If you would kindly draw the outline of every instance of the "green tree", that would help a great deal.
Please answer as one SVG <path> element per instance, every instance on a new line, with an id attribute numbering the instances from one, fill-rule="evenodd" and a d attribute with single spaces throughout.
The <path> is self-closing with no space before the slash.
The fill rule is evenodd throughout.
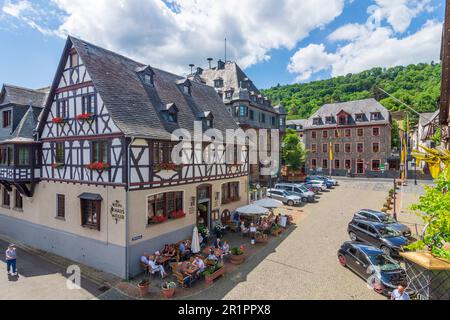
<path id="1" fill-rule="evenodd" d="M 410 207 L 420 216 L 427 227 L 423 238 L 407 248 L 414 250 L 419 250 L 428 249 L 436 256 L 450 260 L 450 173 L 450 169 L 446 169 L 439 177 L 436 181 L 436 187 L 425 186 L 426 194 L 420 197 L 419 203 Z"/>
<path id="2" fill-rule="evenodd" d="M 401 145 L 400 137 L 399 128 L 397 121 L 393 121 L 392 123 L 391 142 L 391 147 L 393 148 L 397 147 L 396 148 L 400 149 Z"/>
<path id="3" fill-rule="evenodd" d="M 300 169 L 305 163 L 306 156 L 306 152 L 305 148 L 298 135 L 296 131 L 291 129 L 288 129 L 283 139 L 282 153 L 282 157 L 285 162 L 285 164 L 294 170 Z"/>

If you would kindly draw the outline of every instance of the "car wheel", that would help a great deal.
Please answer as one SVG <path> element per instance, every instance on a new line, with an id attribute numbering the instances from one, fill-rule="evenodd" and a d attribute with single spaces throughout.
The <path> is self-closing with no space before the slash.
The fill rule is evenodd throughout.
<path id="1" fill-rule="evenodd" d="M 349 232 L 350 239 L 353 241 L 357 241 L 357 237 L 355 233 L 353 232 Z"/>
<path id="2" fill-rule="evenodd" d="M 288 206 L 294 206 L 294 201 L 290 200 L 287 202 Z"/>
<path id="3" fill-rule="evenodd" d="M 384 290 L 384 286 L 383 285 L 379 280 L 375 279 L 374 279 L 372 283 L 372 287 L 374 291 L 378 294 L 383 294 Z"/>
<path id="4" fill-rule="evenodd" d="M 307 198 L 302 198 L 302 202 L 306 203 L 308 200 Z"/>
<path id="5" fill-rule="evenodd" d="M 348 266 L 346 264 L 346 260 L 345 256 L 340 254 L 339 256 L 338 254 L 338 259 L 340 264 L 342 264 L 340 265 L 344 267 Z"/>
<path id="6" fill-rule="evenodd" d="M 380 248 L 385 254 L 390 256 L 392 252 L 393 251 L 389 248 L 385 246 L 383 246 Z"/>

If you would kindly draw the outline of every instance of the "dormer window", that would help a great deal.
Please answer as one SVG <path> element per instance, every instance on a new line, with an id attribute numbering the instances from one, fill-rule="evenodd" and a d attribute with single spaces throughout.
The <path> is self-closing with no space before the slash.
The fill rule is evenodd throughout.
<path id="1" fill-rule="evenodd" d="M 191 81 L 187 80 L 189 79 L 184 79 L 179 81 L 178 80 L 177 84 L 186 96 L 187 95 L 191 96 L 191 85 L 192 87 Z"/>
<path id="2" fill-rule="evenodd" d="M 222 88 L 224 85 L 223 79 L 217 79 L 215 80 L 214 81 L 214 87 L 217 88 Z"/>
<path id="3" fill-rule="evenodd" d="M 233 95 L 233 91 L 229 90 L 230 91 L 226 91 L 225 95 L 226 99 L 231 99 Z"/>
<path id="4" fill-rule="evenodd" d="M 208 129 L 213 128 L 213 120 L 214 118 L 211 112 L 209 111 L 205 111 L 207 112 L 201 112 L 198 116 L 202 121 L 203 126 L 204 130 Z"/>
<path id="5" fill-rule="evenodd" d="M 355 117 L 355 121 L 358 122 L 363 122 L 364 120 L 364 114 L 356 114 Z"/>
<path id="6" fill-rule="evenodd" d="M 326 117 L 326 124 L 333 124 L 334 122 L 334 117 L 330 116 L 328 117 Z"/>
<path id="7" fill-rule="evenodd" d="M 165 118 L 167 122 L 172 123 L 177 123 L 177 119 L 178 109 L 175 104 L 171 103 L 172 104 L 167 104 L 163 110 L 163 113 Z"/>
<path id="8" fill-rule="evenodd" d="M 381 113 L 379 112 L 373 112 L 375 113 L 371 113 L 371 119 L 372 121 L 376 121 L 381 120 Z"/>
<path id="9" fill-rule="evenodd" d="M 320 125 L 321 119 L 322 118 L 314 118 L 313 121 L 313 125 Z"/>
<path id="10" fill-rule="evenodd" d="M 137 72 L 140 78 L 144 85 L 149 86 L 153 86 L 154 84 L 154 73 L 151 67 L 149 66 L 144 66 L 146 67 L 138 68 Z"/>

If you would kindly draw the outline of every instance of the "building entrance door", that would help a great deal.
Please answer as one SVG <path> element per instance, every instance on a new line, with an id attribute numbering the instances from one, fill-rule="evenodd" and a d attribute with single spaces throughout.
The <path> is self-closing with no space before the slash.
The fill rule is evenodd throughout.
<path id="1" fill-rule="evenodd" d="M 209 185 L 198 186 L 197 191 L 197 224 L 202 224 L 211 231 L 211 186 Z"/>
<path id="2" fill-rule="evenodd" d="M 359 174 L 364 174 L 364 161 L 362 160 L 358 160 L 357 163 L 356 173 Z"/>

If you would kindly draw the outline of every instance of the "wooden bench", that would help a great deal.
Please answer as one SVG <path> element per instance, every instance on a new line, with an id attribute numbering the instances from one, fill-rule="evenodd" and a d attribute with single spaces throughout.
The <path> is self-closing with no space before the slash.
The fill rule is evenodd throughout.
<path id="1" fill-rule="evenodd" d="M 178 284 L 180 284 L 182 288 L 191 287 L 193 280 L 192 276 L 188 275 L 184 275 L 176 270 L 172 272 L 173 273 L 177 280 Z"/>

